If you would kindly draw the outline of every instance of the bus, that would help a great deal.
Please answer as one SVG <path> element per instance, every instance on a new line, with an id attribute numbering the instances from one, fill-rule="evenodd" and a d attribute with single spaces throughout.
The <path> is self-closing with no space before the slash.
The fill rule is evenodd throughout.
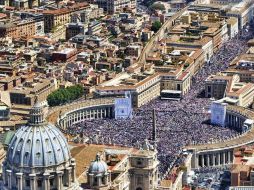
<path id="1" fill-rule="evenodd" d="M 177 90 L 162 90 L 161 93 L 161 100 L 176 100 L 178 101 L 182 99 L 182 92 Z"/>

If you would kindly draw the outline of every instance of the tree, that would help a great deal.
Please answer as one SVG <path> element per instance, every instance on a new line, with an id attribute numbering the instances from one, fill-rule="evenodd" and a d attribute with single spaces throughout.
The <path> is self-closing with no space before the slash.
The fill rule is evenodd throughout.
<path id="1" fill-rule="evenodd" d="M 165 6 L 163 4 L 159 3 L 155 3 L 149 7 L 151 8 L 149 9 L 154 10 L 159 10 L 164 11 L 165 10 Z"/>
<path id="2" fill-rule="evenodd" d="M 70 101 L 72 101 L 79 98 L 84 94 L 84 90 L 82 86 L 80 85 L 76 85 L 74 86 L 68 87 L 64 89 L 59 89 L 55 91 L 48 95 L 47 99 L 49 106 L 55 106 L 66 103 Z"/>
<path id="3" fill-rule="evenodd" d="M 160 29 L 162 25 L 160 21 L 157 21 L 153 22 L 151 29 L 152 31 L 156 32 Z"/>

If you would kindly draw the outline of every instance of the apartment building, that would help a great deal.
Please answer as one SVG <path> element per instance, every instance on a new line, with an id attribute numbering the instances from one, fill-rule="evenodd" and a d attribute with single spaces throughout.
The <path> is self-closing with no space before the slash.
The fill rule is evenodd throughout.
<path id="1" fill-rule="evenodd" d="M 77 50 L 74 48 L 59 48 L 59 49 L 53 52 L 52 55 L 52 61 L 61 61 L 65 62 L 72 58 L 77 54 Z"/>
<path id="2" fill-rule="evenodd" d="M 191 84 L 191 76 L 189 72 L 181 72 L 177 73 L 177 70 L 176 72 L 164 73 L 160 73 L 161 77 L 161 91 L 164 90 L 170 90 L 181 91 L 181 94 L 184 95 L 190 90 Z"/>
<path id="3" fill-rule="evenodd" d="M 3 22 L 0 23 L 0 37 L 4 38 L 7 37 L 17 38 L 26 37 L 30 37 L 36 35 L 43 34 L 44 26 L 43 18 L 41 17 L 42 18 L 32 19 L 33 18 L 28 19 L 20 20 L 22 19 L 14 20 L 7 20 Z"/>
<path id="4" fill-rule="evenodd" d="M 231 0 L 233 1 L 219 0 L 212 0 L 208 2 L 204 1 L 205 2 L 200 2 L 200 4 L 191 5 L 188 10 L 193 10 L 198 12 L 209 13 L 213 13 L 215 12 L 223 16 L 236 18 L 238 21 L 238 28 L 241 29 L 247 24 L 251 22 L 253 19 L 253 13 L 254 5 L 252 1 L 243 1 L 235 0 L 237 1 Z"/>
<path id="5" fill-rule="evenodd" d="M 247 53 L 239 56 L 231 62 L 231 67 L 225 71 L 221 72 L 228 76 L 237 75 L 240 77 L 240 81 L 248 83 L 249 82 L 254 83 L 254 54 L 251 53 L 247 54 Z"/>
<path id="6" fill-rule="evenodd" d="M 8 105 L 1 101 L 1 97 L 0 99 L 0 121 L 6 121 L 10 119 L 10 107 Z"/>
<path id="7" fill-rule="evenodd" d="M 46 79 L 38 78 L 34 78 L 32 79 L 27 79 L 27 81 L 17 86 L 11 90 L 10 91 L 10 99 L 12 104 L 18 104 L 31 106 L 34 104 L 35 98 L 37 95 L 40 102 L 41 102 L 45 101 L 48 95 L 52 92 L 57 89 L 57 84 L 56 79 Z"/>
<path id="8" fill-rule="evenodd" d="M 126 55 L 129 56 L 138 58 L 140 56 L 142 48 L 140 45 L 131 44 L 127 46 L 126 49 Z"/>
<path id="9" fill-rule="evenodd" d="M 23 62 L 17 57 L 19 56 L 9 56 L 5 59 L 0 59 L 0 74 L 8 76 L 12 76 L 17 74 L 18 71 L 20 66 Z"/>
<path id="10" fill-rule="evenodd" d="M 87 30 L 87 26 L 86 24 L 78 23 L 69 23 L 68 25 L 67 23 L 66 30 L 66 39 L 68 40 L 73 37 L 80 34 L 83 35 L 85 34 Z"/>
<path id="11" fill-rule="evenodd" d="M 132 103 L 134 107 L 139 107 L 146 104 L 156 97 L 160 96 L 160 76 L 157 72 L 157 74 L 147 74 L 143 73 L 135 74 L 122 73 L 115 77 L 115 78 L 104 83 L 95 88 L 95 93 L 94 91 L 95 96 L 101 97 L 110 96 L 123 96 L 126 92 L 130 92 L 132 96 Z"/>
<path id="12" fill-rule="evenodd" d="M 217 99 L 221 99 L 224 102 L 229 104 L 236 105 L 244 107 L 248 107 L 253 104 L 254 90 L 254 84 L 250 83 L 240 82 L 240 77 L 237 75 L 230 76 L 222 75 L 212 75 L 211 77 L 210 75 L 206 81 L 205 88 L 205 93 L 206 97 L 212 97 Z"/>
<path id="13" fill-rule="evenodd" d="M 233 77 L 221 75 L 212 75 L 208 77 L 205 82 L 205 95 L 207 98 L 211 98 L 220 99 L 224 97 L 225 95 L 225 91 L 230 82 L 231 84 L 232 82 L 232 80 L 238 81 L 238 79 L 236 75 Z"/>
<path id="14" fill-rule="evenodd" d="M 227 11 L 226 16 L 234 17 L 238 19 L 238 25 L 239 29 L 242 29 L 246 24 L 250 23 L 253 19 L 253 17 L 254 5 L 252 1 L 243 1 L 233 5 L 229 11 Z"/>
<path id="15" fill-rule="evenodd" d="M 71 22 L 75 23 L 78 22 L 87 23 L 92 19 L 96 19 L 102 17 L 104 15 L 103 12 L 103 8 L 99 8 L 98 5 L 94 4 L 90 4 L 90 7 L 91 8 L 87 9 L 80 11 L 74 13 L 76 14 L 71 14 Z"/>
<path id="16" fill-rule="evenodd" d="M 254 186 L 254 174 L 253 161 L 254 151 L 253 146 L 247 146 L 245 147 L 236 148 L 234 151 L 234 153 L 233 166 L 230 172 L 231 172 L 231 182 L 232 190 L 243 189 L 241 190 L 247 189 L 249 188 L 245 186 L 248 186 L 253 189 L 254 188 L 250 186 Z"/>
<path id="17" fill-rule="evenodd" d="M 105 9 L 103 10 L 109 14 L 113 14 L 117 11 L 120 11 L 124 9 L 125 8 L 129 8 L 136 9 L 136 0 L 96 0 L 95 2 L 97 3 L 99 7 Z"/>
<path id="18" fill-rule="evenodd" d="M 2 88 L 0 88 L 2 91 L 7 91 L 12 89 L 17 86 L 21 84 L 22 81 L 21 76 L 14 76 L 14 75 L 10 77 L 9 76 L 5 77 L 1 77 L 0 80 L 0 85 L 3 85 Z"/>
<path id="19" fill-rule="evenodd" d="M 59 26 L 66 25 L 64 24 L 70 23 L 71 19 L 71 14 L 73 14 L 78 11 L 87 9 L 90 7 L 89 4 L 85 3 L 78 3 L 74 5 L 67 8 L 64 8 L 52 10 L 45 10 L 43 11 L 45 32 L 47 33 L 52 32 Z"/>
<path id="20" fill-rule="evenodd" d="M 94 35 L 100 33 L 100 32 L 102 29 L 102 24 L 100 23 L 101 22 L 96 21 L 92 22 L 88 24 L 88 34 L 90 35 Z"/>
<path id="21" fill-rule="evenodd" d="M 238 33 L 239 31 L 238 23 L 238 19 L 234 17 L 230 17 L 226 22 L 227 22 L 228 30 L 228 37 L 231 38 L 235 37 Z"/>
<path id="22" fill-rule="evenodd" d="M 0 0 L 0 5 L 3 5 L 8 7 L 9 6 L 14 7 L 20 9 L 26 9 L 30 8 L 31 9 L 35 7 L 38 7 L 40 4 L 40 0 L 14 0 L 16 1 L 12 0 Z"/>

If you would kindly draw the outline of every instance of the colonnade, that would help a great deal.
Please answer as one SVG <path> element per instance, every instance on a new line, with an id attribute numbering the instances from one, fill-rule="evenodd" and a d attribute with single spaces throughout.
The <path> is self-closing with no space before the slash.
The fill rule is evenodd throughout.
<path id="1" fill-rule="evenodd" d="M 219 166 L 223 165 L 230 164 L 233 162 L 233 150 L 229 150 L 231 151 L 215 152 L 200 153 L 197 158 L 198 166 L 199 167 L 206 167 Z"/>
<path id="2" fill-rule="evenodd" d="M 96 106 L 90 107 L 86 107 L 81 109 L 70 111 L 72 112 L 67 113 L 63 116 L 60 116 L 58 123 L 60 127 L 61 128 L 65 130 L 65 129 L 74 124 L 82 121 L 88 119 L 93 119 L 108 118 L 112 118 L 114 115 L 114 108 L 113 104 L 111 105 Z"/>
<path id="3" fill-rule="evenodd" d="M 246 119 L 245 117 L 241 115 L 237 115 L 236 113 L 227 112 L 225 120 L 226 127 L 227 126 L 241 132 L 243 132 L 243 125 Z"/>

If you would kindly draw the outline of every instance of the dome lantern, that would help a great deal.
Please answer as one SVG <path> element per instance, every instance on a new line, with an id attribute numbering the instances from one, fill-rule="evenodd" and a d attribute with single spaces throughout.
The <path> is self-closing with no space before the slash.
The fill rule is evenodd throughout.
<path id="1" fill-rule="evenodd" d="M 38 96 L 36 96 L 35 99 L 35 103 L 30 112 L 30 117 L 29 124 L 36 125 L 41 124 L 45 122 L 45 117 L 47 113 L 47 106 L 44 102 L 44 105 L 43 103 L 39 103 L 38 100 Z"/>

